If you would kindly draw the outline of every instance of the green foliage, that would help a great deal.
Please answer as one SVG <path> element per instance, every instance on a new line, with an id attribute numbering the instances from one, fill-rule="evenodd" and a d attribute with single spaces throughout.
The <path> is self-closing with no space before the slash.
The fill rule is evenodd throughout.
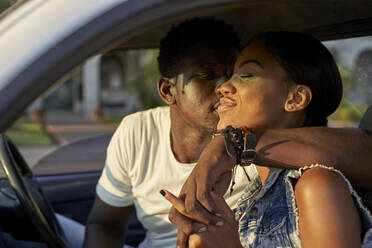
<path id="1" fill-rule="evenodd" d="M 145 109 L 155 107 L 163 104 L 163 102 L 158 95 L 157 91 L 156 84 L 160 77 L 157 67 L 157 63 L 158 49 L 150 49 L 142 51 L 137 51 L 138 55 L 138 66 L 136 69 L 136 75 L 129 83 L 128 81 L 128 86 L 138 93 L 140 99 Z"/>
<path id="2" fill-rule="evenodd" d="M 12 5 L 15 1 L 9 0 L 0 0 L 0 13 Z"/>
<path id="3" fill-rule="evenodd" d="M 368 100 L 368 96 L 363 95 L 362 92 L 367 92 L 366 89 L 367 85 L 365 81 L 360 78 L 360 74 L 354 69 L 346 68 L 339 65 L 339 70 L 342 78 L 344 95 L 340 105 L 338 109 L 328 118 L 331 120 L 338 120 L 348 122 L 359 122 L 362 116 L 368 107 L 370 102 L 366 101 L 366 97 Z"/>
<path id="4" fill-rule="evenodd" d="M 123 119 L 124 115 L 104 115 L 100 117 L 98 121 L 99 123 L 108 124 L 120 124 L 121 120 Z"/>
<path id="5" fill-rule="evenodd" d="M 341 102 L 341 103 L 338 109 L 331 115 L 329 119 L 332 120 L 339 120 L 347 122 L 359 122 L 364 113 L 367 109 L 369 105 L 366 103 L 362 104 L 364 103 L 355 104 L 351 103 L 346 99 L 344 98 Z"/>
<path id="6" fill-rule="evenodd" d="M 52 144 L 49 138 L 43 131 L 41 125 L 35 122 L 28 121 L 24 118 L 20 118 L 20 119 L 16 121 L 10 129 L 6 133 L 12 140 L 17 146 L 47 146 Z"/>

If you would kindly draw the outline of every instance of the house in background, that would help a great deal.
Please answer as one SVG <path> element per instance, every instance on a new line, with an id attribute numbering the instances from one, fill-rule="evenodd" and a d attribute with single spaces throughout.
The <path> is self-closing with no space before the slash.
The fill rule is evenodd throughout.
<path id="1" fill-rule="evenodd" d="M 136 57 L 125 54 L 115 53 L 117 54 L 98 55 L 88 60 L 83 67 L 81 74 L 81 82 L 75 85 L 77 92 L 76 96 L 73 100 L 73 107 L 74 111 L 80 113 L 84 116 L 87 117 L 97 118 L 102 115 L 125 115 L 139 110 L 143 108 L 142 104 L 137 93 L 133 88 L 129 87 L 128 81 L 132 80 L 131 70 L 132 60 L 137 59 Z"/>
<path id="2" fill-rule="evenodd" d="M 156 59 L 157 51 L 151 50 L 136 50 L 134 51 L 113 51 L 102 55 L 98 55 L 90 58 L 81 66 L 70 74 L 70 76 L 57 83 L 55 88 L 51 89 L 48 94 L 38 99 L 30 106 L 30 110 L 37 108 L 43 108 L 43 111 L 71 111 L 85 118 L 92 119 L 97 119 L 102 115 L 121 116 L 140 110 L 161 104 L 160 98 L 157 96 L 156 87 L 156 82 L 159 77 L 157 71 Z"/>

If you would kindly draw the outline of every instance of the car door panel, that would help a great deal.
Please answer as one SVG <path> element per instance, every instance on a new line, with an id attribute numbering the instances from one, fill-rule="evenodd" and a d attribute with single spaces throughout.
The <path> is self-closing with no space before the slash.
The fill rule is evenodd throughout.
<path id="1" fill-rule="evenodd" d="M 51 176 L 41 176 L 36 178 L 44 193 L 56 212 L 65 216 L 73 219 L 83 224 L 85 224 L 94 200 L 95 194 L 95 188 L 101 173 L 99 172 L 94 172 L 90 173 L 86 173 Z"/>

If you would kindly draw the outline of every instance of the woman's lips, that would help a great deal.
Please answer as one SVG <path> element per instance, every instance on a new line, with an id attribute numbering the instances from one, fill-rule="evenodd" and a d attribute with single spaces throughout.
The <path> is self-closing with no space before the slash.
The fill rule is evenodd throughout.
<path id="1" fill-rule="evenodd" d="M 220 101 L 220 103 L 217 109 L 217 112 L 221 112 L 229 110 L 236 106 L 236 104 L 232 99 L 226 98 L 221 98 Z"/>

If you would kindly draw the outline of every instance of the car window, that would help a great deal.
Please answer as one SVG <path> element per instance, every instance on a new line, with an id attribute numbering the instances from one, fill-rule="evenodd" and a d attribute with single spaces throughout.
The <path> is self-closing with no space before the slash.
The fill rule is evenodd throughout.
<path id="1" fill-rule="evenodd" d="M 372 103 L 372 36 L 362 37 L 330 41 L 324 42 L 334 57 L 339 67 L 342 78 L 344 92 L 342 102 L 337 110 L 329 119 L 329 126 L 358 126 L 360 120 L 366 110 Z"/>
<path id="2" fill-rule="evenodd" d="M 156 83 L 159 78 L 156 61 L 158 51 L 154 49 L 127 51 L 116 50 L 90 58 L 65 76 L 43 95 L 35 100 L 24 112 L 6 133 L 18 147 L 28 164 L 37 175 L 98 171 L 103 168 L 106 148 L 112 134 L 124 116 L 130 113 L 160 105 L 161 101 L 157 94 Z"/>
<path id="3" fill-rule="evenodd" d="M 0 13 L 1 13 L 7 9 L 11 6 L 16 3 L 16 0 L 0 0 Z"/>
<path id="4" fill-rule="evenodd" d="M 112 134 L 124 116 L 131 113 L 163 104 L 156 93 L 156 82 L 159 78 L 156 59 L 159 50 L 154 49 L 125 51 L 118 49 L 90 58 L 60 80 L 46 93 L 34 101 L 8 131 L 7 135 L 11 137 L 36 175 L 99 171 L 104 167 L 105 150 Z M 324 42 L 335 58 L 342 76 L 344 88 L 344 96 L 341 104 L 337 111 L 329 118 L 329 126 L 336 127 L 356 127 L 364 112 L 372 102 L 372 37 L 362 37 L 358 38 L 329 41 Z"/>

